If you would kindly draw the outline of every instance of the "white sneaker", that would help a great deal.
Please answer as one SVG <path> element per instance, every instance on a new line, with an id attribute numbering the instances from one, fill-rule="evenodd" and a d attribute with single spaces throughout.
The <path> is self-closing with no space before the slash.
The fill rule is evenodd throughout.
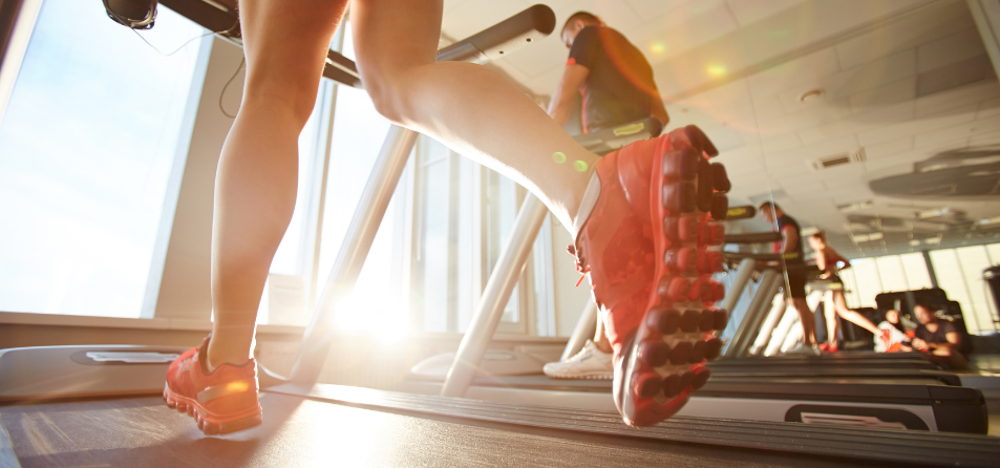
<path id="1" fill-rule="evenodd" d="M 563 379 L 590 379 L 613 380 L 614 370 L 611 353 L 606 353 L 598 349 L 592 341 L 588 340 L 579 353 L 563 361 L 544 364 L 543 371 L 548 377 Z"/>
<path id="2" fill-rule="evenodd" d="M 811 356 L 820 356 L 822 353 L 817 346 L 813 345 L 807 345 L 800 343 L 791 349 L 782 354 L 788 355 Z"/>

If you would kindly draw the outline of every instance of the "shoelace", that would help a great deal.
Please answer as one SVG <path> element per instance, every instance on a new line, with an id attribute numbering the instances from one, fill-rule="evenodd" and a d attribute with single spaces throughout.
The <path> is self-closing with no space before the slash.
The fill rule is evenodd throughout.
<path id="1" fill-rule="evenodd" d="M 566 249 L 568 253 L 574 257 L 575 261 L 575 268 L 581 275 L 576 284 L 576 288 L 580 285 L 590 270 L 588 267 L 580 249 L 576 248 L 573 244 L 569 244 Z"/>

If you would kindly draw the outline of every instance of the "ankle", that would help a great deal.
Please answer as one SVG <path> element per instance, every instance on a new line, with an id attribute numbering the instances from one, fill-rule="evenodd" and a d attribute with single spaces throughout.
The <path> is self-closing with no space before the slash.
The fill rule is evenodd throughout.
<path id="1" fill-rule="evenodd" d="M 233 342 L 218 338 L 213 336 L 208 347 L 206 359 L 209 373 L 223 365 L 228 364 L 236 366 L 242 365 L 249 361 L 250 357 L 249 349 L 241 346 L 235 346 Z"/>

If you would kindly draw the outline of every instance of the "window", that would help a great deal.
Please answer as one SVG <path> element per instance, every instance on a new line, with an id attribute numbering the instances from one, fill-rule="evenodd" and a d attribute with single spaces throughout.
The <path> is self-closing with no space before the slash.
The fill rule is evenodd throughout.
<path id="1" fill-rule="evenodd" d="M 389 122 L 377 113 L 365 90 L 336 85 L 336 102 L 329 144 L 330 152 L 323 211 L 319 224 L 319 250 L 312 290 L 308 302 L 307 317 L 313 313 L 315 304 L 319 300 L 338 255 L 349 226 L 390 126 Z M 379 228 L 356 284 L 353 294 L 347 297 L 335 311 L 335 321 L 342 329 L 361 330 L 398 331 L 405 330 L 408 308 L 403 305 L 402 289 L 404 257 L 402 232 L 404 224 L 400 218 L 404 214 L 407 185 L 405 172 Z M 343 28 L 343 42 L 342 53 L 349 58 L 354 58 L 350 22 L 345 22 Z"/>
<path id="2" fill-rule="evenodd" d="M 442 144 L 422 135 L 417 146 L 413 219 L 413 240 L 412 273 L 410 281 L 410 329 L 435 332 L 465 332 L 471 320 L 487 282 L 512 231 L 522 190 L 509 179 L 453 152 Z M 549 330 L 547 324 L 555 318 L 544 318 L 544 329 L 531 321 L 528 311 L 535 311 L 538 305 L 528 306 L 528 296 L 534 294 L 534 278 L 543 275 L 545 266 L 533 261 L 528 262 L 534 267 L 525 269 L 505 306 L 498 331 L 504 333 L 528 333 L 533 330 Z M 536 300 L 547 300 L 544 294 L 535 294 Z M 546 249 L 548 244 L 536 242 L 537 248 Z"/>
<path id="3" fill-rule="evenodd" d="M 5 229 L 0 230 L 0 311 L 123 317 L 140 317 L 160 221 L 164 210 L 173 210 L 172 202 L 166 195 L 173 165 L 186 154 L 190 134 L 182 130 L 195 111 L 187 106 L 191 92 L 200 92 L 207 56 L 196 39 L 171 56 L 164 56 L 137 37 L 136 33 L 109 20 L 100 1 L 45 0 L 0 126 L 0 215 Z M 140 33 L 161 50 L 171 51 L 206 32 L 202 28 L 162 7 L 154 30 Z"/>
<path id="4" fill-rule="evenodd" d="M 932 251 L 928 252 L 938 287 L 945 291 L 949 299 L 960 303 L 969 333 L 995 332 L 996 328 L 991 294 L 983 277 L 983 271 L 1000 260 L 1000 244 L 990 244 Z M 849 307 L 875 307 L 875 296 L 881 293 L 925 289 L 934 287 L 923 252 L 858 259 L 852 260 L 852 268 L 843 270 L 840 274 L 848 288 L 846 296 Z"/>

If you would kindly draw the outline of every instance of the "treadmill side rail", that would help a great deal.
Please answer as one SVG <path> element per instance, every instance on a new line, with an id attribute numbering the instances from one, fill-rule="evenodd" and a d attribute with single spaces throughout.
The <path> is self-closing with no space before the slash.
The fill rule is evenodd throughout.
<path id="1" fill-rule="evenodd" d="M 93 345 L 89 346 L 50 346 L 1 349 L 0 357 L 0 401 L 19 401 L 43 399 L 157 394 L 163 391 L 166 371 L 171 361 L 189 348 L 185 347 L 122 345 Z"/>

